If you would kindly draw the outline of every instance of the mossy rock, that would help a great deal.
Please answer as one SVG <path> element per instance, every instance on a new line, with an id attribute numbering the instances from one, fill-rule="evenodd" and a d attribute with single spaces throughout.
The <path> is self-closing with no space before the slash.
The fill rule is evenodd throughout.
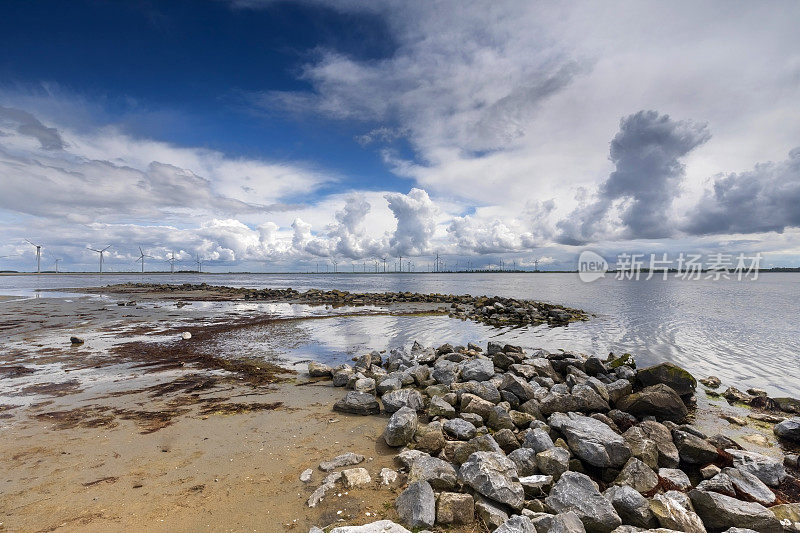
<path id="1" fill-rule="evenodd" d="M 681 396 L 693 394 L 697 385 L 696 379 L 686 370 L 670 362 L 666 362 L 645 368 L 637 371 L 637 380 L 642 386 L 647 387 L 652 385 L 661 384 L 667 385 Z"/>

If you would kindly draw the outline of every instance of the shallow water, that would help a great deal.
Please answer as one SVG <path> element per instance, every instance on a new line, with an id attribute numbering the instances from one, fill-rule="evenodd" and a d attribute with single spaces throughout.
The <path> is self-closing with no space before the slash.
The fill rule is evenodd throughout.
<path id="1" fill-rule="evenodd" d="M 590 284 L 581 282 L 575 274 L 508 274 L 360 274 L 318 275 L 312 274 L 172 275 L 0 276 L 0 294 L 32 295 L 35 289 L 98 286 L 121 282 L 194 283 L 254 287 L 278 287 L 337 289 L 356 291 L 404 291 L 506 296 L 542 300 L 580 308 L 599 315 L 594 320 L 564 328 L 530 328 L 498 330 L 477 324 L 438 317 L 365 317 L 335 318 L 296 323 L 297 335 L 291 346 L 269 345 L 267 332 L 253 332 L 247 342 L 289 359 L 317 358 L 335 363 L 350 358 L 352 350 L 384 349 L 419 340 L 425 344 L 480 342 L 496 337 L 505 342 L 552 349 L 563 348 L 604 356 L 610 351 L 634 353 L 641 366 L 669 360 L 688 368 L 699 377 L 714 373 L 727 384 L 734 384 L 740 388 L 761 387 L 776 395 L 800 396 L 800 325 L 795 318 L 800 314 L 800 273 L 762 273 L 757 281 L 663 280 L 617 281 L 609 277 Z"/>

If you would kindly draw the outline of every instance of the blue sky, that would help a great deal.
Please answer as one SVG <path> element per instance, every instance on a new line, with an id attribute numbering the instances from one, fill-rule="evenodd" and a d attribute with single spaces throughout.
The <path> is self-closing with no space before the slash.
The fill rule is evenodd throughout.
<path id="1" fill-rule="evenodd" d="M 614 3 L 456 2 L 218 0 L 206 2 L 9 1 L 3 4 L 0 31 L 0 252 L 0 268 L 30 269 L 34 250 L 24 239 L 43 243 L 48 264 L 62 257 L 62 268 L 93 269 L 96 258 L 85 248 L 111 244 L 107 268 L 133 270 L 140 245 L 160 262 L 173 253 L 185 260 L 200 254 L 212 270 L 297 270 L 320 261 L 347 263 L 402 254 L 426 265 L 437 252 L 450 261 L 492 267 L 501 262 L 569 268 L 587 246 L 611 258 L 619 252 L 761 252 L 774 265 L 800 264 L 800 54 L 800 39 L 794 26 L 800 11 L 795 2 Z"/>

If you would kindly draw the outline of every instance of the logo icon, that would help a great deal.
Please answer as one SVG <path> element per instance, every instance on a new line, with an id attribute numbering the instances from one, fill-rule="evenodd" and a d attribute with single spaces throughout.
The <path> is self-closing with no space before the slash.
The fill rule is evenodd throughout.
<path id="1" fill-rule="evenodd" d="M 604 258 L 598 254 L 592 251 L 584 250 L 580 255 L 578 259 L 578 272 L 580 280 L 584 282 L 592 282 L 604 277 L 605 274 L 608 270 L 608 264 Z"/>

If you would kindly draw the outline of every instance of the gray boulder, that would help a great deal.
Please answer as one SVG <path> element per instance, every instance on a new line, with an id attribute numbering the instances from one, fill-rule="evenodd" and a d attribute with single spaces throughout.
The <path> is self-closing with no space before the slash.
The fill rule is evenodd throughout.
<path id="1" fill-rule="evenodd" d="M 779 438 L 795 442 L 800 444 L 800 417 L 795 417 L 783 421 L 775 425 L 773 429 L 775 435 Z"/>
<path id="2" fill-rule="evenodd" d="M 742 471 L 751 473 L 767 485 L 773 487 L 777 487 L 787 475 L 782 460 L 773 458 L 754 452 L 732 449 L 724 450 L 731 455 L 733 459 L 733 466 Z"/>
<path id="3" fill-rule="evenodd" d="M 495 373 L 493 362 L 489 359 L 481 357 L 462 363 L 460 373 L 461 379 L 467 381 L 474 380 L 480 382 L 485 381 L 493 377 Z"/>
<path id="4" fill-rule="evenodd" d="M 686 370 L 670 362 L 665 362 L 650 367 L 639 369 L 636 373 L 636 380 L 645 387 L 660 384 L 664 384 L 668 386 L 681 396 L 689 395 L 695 392 L 697 384 L 696 379 Z"/>
<path id="5" fill-rule="evenodd" d="M 548 433 L 539 428 L 535 428 L 527 433 L 522 444 L 522 448 L 528 448 L 532 449 L 537 453 L 553 447 L 554 443 Z"/>
<path id="6" fill-rule="evenodd" d="M 689 494 L 696 513 L 701 517 L 706 527 L 713 530 L 721 530 L 733 527 L 738 527 L 752 529 L 761 533 L 783 533 L 783 528 L 778 520 L 770 510 L 755 502 L 745 502 L 722 494 L 694 489 Z"/>
<path id="7" fill-rule="evenodd" d="M 416 411 L 422 410 L 424 406 L 424 401 L 420 392 L 412 389 L 403 389 L 386 392 L 381 398 L 386 412 L 392 413 L 398 410 L 402 407 L 406 406 Z"/>
<path id="8" fill-rule="evenodd" d="M 771 505 L 776 502 L 776 497 L 772 490 L 758 478 L 749 472 L 743 471 L 736 468 L 725 468 L 722 472 L 729 477 L 738 494 L 745 495 L 745 499 L 759 503 L 766 506 Z"/>
<path id="9" fill-rule="evenodd" d="M 575 472 L 565 472 L 552 488 L 545 502 L 548 507 L 557 513 L 572 511 L 580 518 L 589 533 L 609 533 L 622 524 L 622 520 L 610 502 L 602 496 L 594 482 L 586 475 Z"/>
<path id="10" fill-rule="evenodd" d="M 436 490 L 450 490 L 456 487 L 457 481 L 457 476 L 455 468 L 448 462 L 438 458 L 425 454 L 417 457 L 411 461 L 408 477 L 408 482 L 424 481 L 428 483 Z"/>
<path id="11" fill-rule="evenodd" d="M 507 505 L 514 509 L 521 509 L 524 502 L 524 490 L 518 479 L 518 475 L 514 463 L 501 453 L 480 451 L 472 454 L 460 467 L 459 476 L 465 483 L 481 494 L 493 500 Z"/>
<path id="12" fill-rule="evenodd" d="M 551 427 L 558 429 L 566 438 L 570 448 L 576 456 L 591 465 L 598 467 L 622 467 L 631 456 L 631 452 L 622 436 L 616 433 L 607 425 L 601 421 L 574 413 L 565 414 L 557 413 L 552 415 L 549 422 Z"/>
<path id="13" fill-rule="evenodd" d="M 617 485 L 622 485 L 629 486 L 641 493 L 649 493 L 658 486 L 659 480 L 659 476 L 648 466 L 640 460 L 632 457 L 627 462 L 622 469 L 614 482 Z"/>
<path id="14" fill-rule="evenodd" d="M 475 511 L 477 516 L 490 530 L 494 530 L 505 522 L 509 517 L 503 506 L 476 493 L 475 498 Z"/>
<path id="15" fill-rule="evenodd" d="M 418 427 L 418 420 L 416 411 L 408 407 L 402 407 L 390 417 L 383 435 L 386 444 L 393 447 L 403 446 L 411 442 Z"/>
<path id="16" fill-rule="evenodd" d="M 430 401 L 428 409 L 428 415 L 432 417 L 438 416 L 444 418 L 450 419 L 456 416 L 455 408 L 448 403 L 440 396 L 434 396 Z"/>
<path id="17" fill-rule="evenodd" d="M 730 477 L 723 473 L 719 473 L 711 478 L 700 482 L 696 488 L 699 490 L 718 493 L 733 497 L 736 497 L 736 491 L 733 485 L 733 483 Z"/>
<path id="18" fill-rule="evenodd" d="M 570 455 L 569 451 L 557 446 L 553 447 L 538 453 L 536 457 L 537 466 L 540 472 L 547 475 L 551 475 L 557 481 L 564 472 L 568 471 L 569 467 Z"/>
<path id="19" fill-rule="evenodd" d="M 689 464 L 704 465 L 712 462 L 717 459 L 718 453 L 717 448 L 705 440 L 689 432 L 678 430 L 673 431 L 673 439 L 679 453 L 680 459 Z"/>
<path id="20" fill-rule="evenodd" d="M 537 530 L 529 518 L 521 515 L 516 515 L 511 517 L 495 530 L 495 533 L 537 533 Z"/>
<path id="21" fill-rule="evenodd" d="M 662 528 L 690 533 L 706 533 L 705 526 L 699 516 L 692 510 L 687 498 L 684 494 L 674 491 L 668 491 L 667 493 L 655 495 L 650 503 L 651 511 Z"/>
<path id="22" fill-rule="evenodd" d="M 468 440 L 476 436 L 476 427 L 471 423 L 461 418 L 453 418 L 455 419 L 446 420 L 442 425 L 443 431 L 448 435 L 459 440 Z"/>
<path id="23" fill-rule="evenodd" d="M 519 477 L 521 477 L 533 475 L 538 473 L 537 461 L 536 458 L 537 453 L 534 449 L 522 447 L 515 450 L 508 454 L 508 458 L 514 462 Z"/>
<path id="24" fill-rule="evenodd" d="M 435 523 L 436 513 L 436 502 L 435 495 L 431 486 L 426 481 L 418 481 L 409 484 L 407 488 L 399 495 L 395 502 L 395 507 L 402 522 L 411 527 L 430 527 Z"/>
<path id="25" fill-rule="evenodd" d="M 669 490 L 674 490 L 685 491 L 691 488 L 692 484 L 687 474 L 682 469 L 662 468 L 658 470 L 658 476 L 660 479 L 663 486 Z"/>
<path id="26" fill-rule="evenodd" d="M 341 399 L 335 403 L 333 409 L 337 411 L 348 413 L 363 415 L 380 414 L 380 405 L 375 397 L 370 394 L 362 392 L 350 391 Z"/>
<path id="27" fill-rule="evenodd" d="M 522 403 L 526 402 L 534 398 L 535 392 L 536 389 L 526 381 L 518 376 L 510 373 L 506 373 L 498 389 L 508 391 L 515 395 L 520 401 Z"/>
<path id="28" fill-rule="evenodd" d="M 444 359 L 439 359 L 434 366 L 432 377 L 435 381 L 442 384 L 449 385 L 458 380 L 458 376 L 460 368 L 458 363 Z"/>
<path id="29" fill-rule="evenodd" d="M 631 525 L 643 528 L 651 528 L 655 526 L 656 522 L 654 515 L 652 514 L 648 500 L 632 487 L 626 486 L 612 486 L 603 493 L 604 497 L 609 500 L 624 524 Z"/>
<path id="30" fill-rule="evenodd" d="M 408 529 L 389 520 L 381 520 L 369 524 L 358 526 L 350 526 L 338 527 L 331 530 L 330 533 L 411 533 Z"/>
<path id="31" fill-rule="evenodd" d="M 439 496 L 437 502 L 437 507 L 436 524 L 441 525 L 461 525 L 472 524 L 474 521 L 474 501 L 472 495 L 452 492 L 442 492 Z"/>
<path id="32" fill-rule="evenodd" d="M 308 372 L 311 377 L 330 377 L 333 375 L 333 371 L 331 367 L 327 365 L 317 362 L 312 361 L 308 363 Z"/>
<path id="33" fill-rule="evenodd" d="M 347 452 L 327 461 L 322 462 L 319 466 L 320 470 L 327 472 L 345 466 L 352 466 L 360 463 L 364 461 L 364 456 L 362 455 L 351 452 Z"/>
<path id="34" fill-rule="evenodd" d="M 668 420 L 680 423 L 688 416 L 688 410 L 678 394 L 668 386 L 663 384 L 659 384 L 644 388 L 638 392 L 620 398 L 616 404 L 617 408 L 640 418 L 648 416 L 654 416 L 660 420 Z"/>
<path id="35" fill-rule="evenodd" d="M 402 388 L 402 383 L 399 378 L 395 377 L 389 377 L 379 382 L 376 387 L 376 391 L 378 395 L 382 395 L 389 391 L 398 390 Z"/>
<path id="36" fill-rule="evenodd" d="M 655 442 L 658 452 L 658 467 L 675 468 L 679 465 L 680 456 L 678 450 L 673 441 L 672 434 L 668 428 L 662 424 L 655 421 L 645 421 L 637 426 L 642 432 L 644 437 Z"/>
<path id="37" fill-rule="evenodd" d="M 554 515 L 545 514 L 532 519 L 537 531 L 552 533 L 585 533 L 586 531 L 583 524 L 578 515 L 571 511 Z"/>

